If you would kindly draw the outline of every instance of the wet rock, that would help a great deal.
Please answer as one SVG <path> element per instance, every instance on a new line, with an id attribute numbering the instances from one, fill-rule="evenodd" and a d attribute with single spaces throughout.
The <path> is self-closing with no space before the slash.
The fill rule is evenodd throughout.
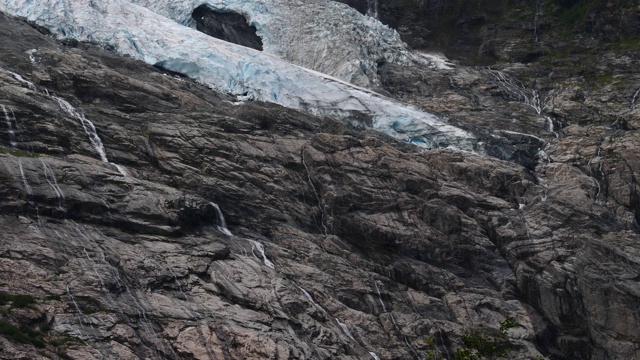
<path id="1" fill-rule="evenodd" d="M 382 65 L 381 76 L 390 95 L 448 115 L 451 121 L 484 135 L 488 147 L 498 143 L 505 159 L 450 150 L 425 151 L 374 132 L 257 101 L 239 104 L 188 79 L 171 76 L 156 68 L 121 58 L 88 44 L 62 45 L 24 24 L 0 15 L 2 69 L 16 72 L 39 85 L 35 89 L 0 70 L 1 104 L 12 110 L 20 127 L 14 148 L 5 129 L 0 135 L 0 281 L 3 291 L 32 295 L 51 324 L 51 334 L 72 339 L 61 350 L 70 358 L 347 358 L 418 358 L 427 351 L 426 338 L 433 334 L 442 357 L 460 346 L 462 335 L 479 326 L 494 333 L 500 321 L 513 316 L 521 325 L 509 333 L 514 358 L 534 358 L 543 354 L 561 358 L 633 358 L 638 356 L 638 210 L 636 114 L 622 94 L 633 95 L 632 86 L 557 90 L 543 108 L 566 125 L 557 138 L 544 118 L 486 69 L 460 67 L 450 70 Z M 109 161 L 126 167 L 129 177 L 101 158 L 80 123 L 62 109 L 51 93 L 68 101 L 95 125 Z M 3 357 L 34 359 L 61 349 L 50 340 L 42 349 L 2 338 Z M 22 48 L 37 47 L 38 62 L 31 64 Z M 623 116 L 627 120 L 623 127 L 597 121 Z M 528 74 L 529 67 L 515 65 L 503 74 Z M 610 91 L 609 102 L 596 101 Z"/>

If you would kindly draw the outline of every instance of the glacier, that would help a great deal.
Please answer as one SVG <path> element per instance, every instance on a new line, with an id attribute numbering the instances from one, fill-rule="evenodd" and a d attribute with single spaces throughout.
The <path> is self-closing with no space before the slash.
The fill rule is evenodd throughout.
<path id="1" fill-rule="evenodd" d="M 185 26 L 194 27 L 194 21 L 191 17 L 193 9 L 204 5 L 217 12 L 232 12 L 244 15 L 263 41 L 264 51 L 279 57 L 286 61 L 336 77 L 353 84 L 369 88 L 379 88 L 380 84 L 377 74 L 378 63 L 393 63 L 404 65 L 415 63 L 424 63 L 424 59 L 416 55 L 401 39 L 396 31 L 342 3 L 324 0 L 252 0 L 130 0 Z"/>
<path id="2" fill-rule="evenodd" d="M 275 31 L 268 19 L 276 12 L 281 17 L 312 16 L 306 13 L 295 15 L 298 7 L 286 5 L 276 6 L 277 1 L 255 1 L 223 0 L 219 1 L 169 0 L 160 1 L 142 0 L 45 0 L 41 1 L 23 0 L 0 0 L 0 10 L 14 16 L 19 16 L 48 29 L 59 38 L 68 38 L 101 44 L 121 54 L 176 72 L 184 74 L 216 90 L 248 99 L 271 102 L 320 116 L 335 117 L 383 132 L 402 140 L 427 148 L 450 148 L 469 151 L 479 150 L 479 142 L 472 134 L 448 124 L 438 116 L 385 97 L 365 88 L 356 86 L 335 77 L 285 61 L 275 54 L 255 50 L 215 39 L 190 27 L 188 18 L 195 7 L 205 3 L 218 9 L 229 9 L 250 15 L 262 35 Z M 335 17 L 319 19 L 334 25 L 342 21 L 341 12 L 327 12 Z M 327 1 L 298 0 L 290 4 L 323 4 Z M 357 14 L 364 25 L 375 23 L 375 19 Z M 275 46 L 271 36 L 264 36 L 265 47 Z M 297 29 L 282 27 L 279 31 L 296 33 Z M 348 10 L 341 4 L 337 9 Z"/>

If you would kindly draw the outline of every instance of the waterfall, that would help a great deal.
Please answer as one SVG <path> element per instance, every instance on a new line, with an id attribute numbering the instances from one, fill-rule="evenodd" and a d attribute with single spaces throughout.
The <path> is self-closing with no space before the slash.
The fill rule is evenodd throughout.
<path id="1" fill-rule="evenodd" d="M 318 202 L 318 207 L 320 211 L 320 222 L 322 229 L 324 235 L 327 236 L 328 232 L 328 229 L 325 223 L 325 214 L 322 199 L 311 177 L 311 173 L 305 161 L 305 147 L 301 151 L 301 157 L 302 163 L 306 171 L 307 177 L 310 185 L 313 190 L 315 195 Z"/>
<path id="2" fill-rule="evenodd" d="M 378 297 L 378 299 L 382 307 L 384 313 L 388 312 L 387 311 L 386 307 L 382 299 L 381 294 L 381 293 L 377 284 L 377 281 L 374 280 L 374 283 Z"/>
<path id="3" fill-rule="evenodd" d="M 7 125 L 10 143 L 11 147 L 14 148 L 17 146 L 14 125 L 16 122 L 15 116 L 12 116 L 4 105 L 0 105 L 0 107 L 2 107 L 4 113 L 6 125 Z"/>
<path id="4" fill-rule="evenodd" d="M 113 163 L 113 164 L 120 173 L 125 177 L 129 177 L 130 175 L 129 173 L 124 166 L 117 164 Z"/>
<path id="5" fill-rule="evenodd" d="M 226 222 L 221 210 L 219 206 L 215 202 L 210 202 L 210 205 L 215 209 L 217 222 L 217 230 L 230 237 L 234 237 L 234 235 L 228 230 Z M 272 269 L 275 269 L 275 264 L 266 257 L 264 245 L 257 241 L 247 239 L 252 245 L 251 251 L 255 257 L 254 249 L 258 252 L 262 258 L 264 265 Z"/>
<path id="6" fill-rule="evenodd" d="M 376 19 L 380 18 L 379 17 L 378 10 L 378 1 L 376 0 L 367 0 L 368 7 L 367 14 L 365 14 Z"/>
<path id="7" fill-rule="evenodd" d="M 250 240 L 253 246 L 252 247 L 252 253 L 254 249 L 256 249 L 262 257 L 263 261 L 264 264 L 268 267 L 272 269 L 275 269 L 274 263 L 270 261 L 267 257 L 265 253 L 265 250 L 263 245 L 257 241 L 253 240 Z"/>
<path id="8" fill-rule="evenodd" d="M 320 310 L 326 315 L 328 315 L 327 311 L 321 306 L 317 303 L 316 303 L 312 297 L 305 289 L 300 286 L 296 284 L 296 286 L 304 295 L 314 306 Z"/>
<path id="9" fill-rule="evenodd" d="M 57 96 L 51 95 L 46 87 L 42 89 L 41 93 L 56 101 L 61 109 L 71 116 L 79 120 L 92 145 L 99 155 L 101 160 L 106 163 L 112 164 L 108 160 L 104 146 L 99 136 L 93 123 L 85 117 L 85 115 L 79 112 L 67 101 Z M 39 91 L 35 84 L 25 79 L 20 75 L 16 73 L 2 69 L 0 71 L 11 74 L 14 78 L 33 91 Z M 124 177 L 128 177 L 130 175 L 123 166 L 117 164 L 113 164 L 116 168 Z M 5 111 L 5 119 L 8 118 L 6 109 Z M 13 116 L 14 123 L 18 124 Z M 2 106 L 4 110 L 6 108 Z"/>
<path id="10" fill-rule="evenodd" d="M 637 99 L 640 95 L 640 88 L 638 88 L 638 89 L 634 94 L 630 103 L 630 108 L 633 109 L 635 108 Z"/>
<path id="11" fill-rule="evenodd" d="M 53 99 L 57 101 L 60 108 L 67 112 L 71 116 L 79 120 L 82 125 L 85 132 L 89 137 L 91 143 L 100 156 L 101 160 L 107 163 L 109 162 L 107 158 L 105 149 L 101 140 L 97 134 L 95 127 L 92 122 L 87 119 L 84 115 L 76 111 L 76 109 L 67 101 L 56 96 L 52 96 Z"/>
<path id="12" fill-rule="evenodd" d="M 73 304 L 78 314 L 78 320 L 80 325 L 84 327 L 84 320 L 83 322 L 82 318 L 84 315 L 70 290 L 68 283 L 65 282 L 66 293 L 69 298 Z M 87 339 L 89 338 L 84 332 L 81 327 L 78 331 L 83 338 Z"/>
<path id="13" fill-rule="evenodd" d="M 31 63 L 31 64 L 35 64 L 37 61 L 37 60 L 34 55 L 37 50 L 38 49 L 31 49 L 27 51 L 27 54 L 29 54 L 29 59 Z"/>
<path id="14" fill-rule="evenodd" d="M 334 318 L 337 323 L 346 335 L 354 341 L 356 341 L 352 334 L 351 333 L 348 327 L 345 323 L 339 322 L 341 321 L 337 318 Z"/>
<path id="15" fill-rule="evenodd" d="M 389 314 L 391 320 L 394 326 L 394 327 L 403 337 L 405 345 L 409 348 L 416 358 L 421 359 L 417 352 L 410 344 L 408 340 L 407 336 L 402 333 L 392 313 L 387 311 L 387 309 L 382 298 L 380 290 L 378 286 L 377 281 L 373 280 L 374 285 L 378 296 L 378 299 L 383 309 L 383 313 L 385 313 Z"/>
<path id="16" fill-rule="evenodd" d="M 589 176 L 592 177 L 597 187 L 596 193 L 594 199 L 595 203 L 599 203 L 598 197 L 599 197 L 602 191 L 602 187 L 601 182 L 605 180 L 606 176 L 603 170 L 603 165 L 606 160 L 605 156 L 604 160 L 600 159 L 600 155 L 602 150 L 602 138 L 598 145 L 596 153 L 590 160 L 587 165 L 589 169 Z M 599 163 L 598 166 L 598 170 L 600 174 L 601 180 L 598 179 L 593 173 L 593 169 L 592 165 L 596 158 Z"/>
<path id="17" fill-rule="evenodd" d="M 55 174 L 52 170 L 46 163 L 43 159 L 41 159 L 42 167 L 43 165 L 44 175 L 46 180 L 53 190 L 58 200 L 59 207 L 62 211 L 66 211 L 65 206 L 65 199 L 64 194 L 62 190 L 58 185 Z"/>
<path id="18" fill-rule="evenodd" d="M 224 234 L 228 236 L 233 236 L 233 234 L 228 230 L 226 222 L 224 217 L 220 208 L 216 203 L 210 201 L 210 205 L 215 209 L 217 221 L 217 229 Z"/>
<path id="19" fill-rule="evenodd" d="M 511 98 L 533 108 L 539 116 L 541 115 L 544 104 L 536 90 L 530 90 L 525 87 L 523 83 L 501 71 L 495 70 L 489 68 L 484 71 L 497 84 L 504 89 Z"/>
<path id="20" fill-rule="evenodd" d="M 12 75 L 13 77 L 24 85 L 25 85 L 30 89 L 34 91 L 37 91 L 37 87 L 31 82 L 26 80 L 20 75 L 16 73 L 9 71 L 4 71 Z"/>
<path id="21" fill-rule="evenodd" d="M 154 329 L 146 315 L 146 311 L 141 303 L 131 290 L 125 281 L 121 278 L 119 270 L 108 262 L 103 250 L 98 244 L 96 240 L 100 235 L 94 231 L 93 235 L 82 226 L 72 221 L 70 221 L 86 244 L 91 246 L 94 251 L 98 254 L 101 264 L 107 267 L 115 280 L 119 289 L 125 289 L 126 293 L 133 303 L 140 320 L 140 327 L 146 335 L 153 339 L 160 346 L 154 350 L 157 352 L 161 349 L 163 353 L 167 353 L 164 344 Z M 98 273 L 95 267 L 96 263 L 89 255 L 86 250 L 86 246 L 83 245 L 83 250 L 93 269 L 101 282 L 102 290 L 121 315 L 126 316 L 120 305 L 116 302 L 107 288 L 106 288 L 101 276 Z M 163 358 L 158 352 L 158 358 Z"/>
<path id="22" fill-rule="evenodd" d="M 548 127 L 548 131 L 552 133 L 558 138 L 560 137 L 560 133 L 556 130 L 562 130 L 562 125 L 559 121 L 554 118 L 549 116 L 544 116 L 547 121 Z M 556 126 L 557 123 L 560 126 Z"/>
<path id="23" fill-rule="evenodd" d="M 92 145 L 99 155 L 101 160 L 106 163 L 110 163 L 106 155 L 106 151 L 93 123 L 85 117 L 85 115 L 79 112 L 67 101 L 59 97 L 48 95 L 55 100 L 56 100 L 61 109 L 71 116 L 79 120 Z M 117 164 L 113 164 L 123 177 L 127 177 L 130 175 L 123 166 Z"/>
<path id="24" fill-rule="evenodd" d="M 329 314 L 322 306 L 318 304 L 308 292 L 303 288 L 297 284 L 295 284 L 296 286 L 303 294 L 315 307 L 321 311 L 326 315 L 329 316 Z M 334 319 L 341 329 L 345 335 L 355 342 L 357 342 L 353 336 L 346 323 L 341 322 L 336 316 Z M 375 353 L 370 351 L 369 353 L 372 357 L 374 359 L 380 360 Z"/>
<path id="25" fill-rule="evenodd" d="M 92 259 L 87 251 L 85 246 L 83 246 L 83 252 L 85 256 L 89 262 L 93 271 L 98 278 L 102 289 L 104 290 L 107 289 L 103 279 L 98 272 L 96 268 L 96 264 L 94 260 Z"/>
<path id="26" fill-rule="evenodd" d="M 444 348 L 444 349 L 446 353 L 446 359 L 449 359 L 450 357 L 450 355 L 448 351 L 447 346 L 446 346 L 443 338 L 441 329 L 439 328 L 438 327 L 438 332 L 441 343 Z"/>
<path id="27" fill-rule="evenodd" d="M 117 282 L 118 286 L 122 288 L 122 284 L 120 282 L 119 272 L 109 263 L 107 261 L 103 250 L 86 230 L 78 224 L 73 221 L 69 221 L 73 225 L 80 236 L 82 238 L 91 245 L 96 253 L 99 254 L 99 258 L 102 264 L 106 266 L 112 273 Z M 93 269 L 100 281 L 103 290 L 111 301 L 118 309 L 119 313 L 124 316 L 124 312 L 122 309 L 112 297 L 110 293 L 104 283 L 102 277 L 98 273 L 95 267 L 96 263 L 89 255 L 86 250 L 86 246 L 83 246 L 83 250 L 87 258 L 91 263 Z"/>
<path id="28" fill-rule="evenodd" d="M 536 154 L 539 159 L 544 162 L 545 160 L 547 163 L 548 166 L 551 162 L 551 158 L 543 149 L 539 148 L 537 154 Z"/>
<path id="29" fill-rule="evenodd" d="M 188 296 L 185 294 L 182 288 L 182 286 L 178 280 L 177 275 L 170 266 L 166 266 L 166 270 L 167 268 L 175 280 L 174 281 L 178 287 L 179 292 L 180 292 L 183 297 L 185 301 L 189 302 Z"/>
<path id="30" fill-rule="evenodd" d="M 15 115 L 14 111 L 10 108 L 8 108 L 8 112 L 10 113 L 10 116 L 13 121 L 14 128 L 16 135 L 18 135 L 20 139 L 19 140 L 20 142 L 24 142 L 24 140 L 20 126 L 20 125 L 16 116 Z"/>
<path id="31" fill-rule="evenodd" d="M 547 101 L 551 95 L 549 94 L 542 99 L 536 90 L 526 88 L 523 83 L 501 71 L 495 70 L 489 68 L 484 70 L 485 74 L 497 85 L 505 91 L 511 99 L 522 103 L 534 109 L 537 115 L 543 115 L 543 110 Z M 551 116 L 544 115 L 548 131 L 554 134 L 556 138 L 560 138 L 564 125 L 562 122 Z M 631 103 L 632 109 L 636 98 L 640 95 L 640 89 L 638 89 Z"/>
<path id="32" fill-rule="evenodd" d="M 25 175 L 21 160 L 22 159 L 18 158 L 18 164 L 22 181 L 26 192 L 30 195 L 33 193 L 32 189 L 27 180 Z"/>
<path id="33" fill-rule="evenodd" d="M 540 0 L 536 0 L 536 8 L 534 18 L 534 40 L 537 44 L 539 41 L 539 35 L 538 28 L 539 30 L 540 15 L 542 11 L 542 5 Z"/>

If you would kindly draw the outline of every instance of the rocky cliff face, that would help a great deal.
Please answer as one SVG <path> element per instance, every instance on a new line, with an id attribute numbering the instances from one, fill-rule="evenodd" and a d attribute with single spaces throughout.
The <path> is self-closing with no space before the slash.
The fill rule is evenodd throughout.
<path id="1" fill-rule="evenodd" d="M 520 325 L 508 332 L 512 359 L 630 359 L 640 356 L 640 263 L 639 251 L 640 189 L 636 175 L 640 172 L 637 49 L 626 45 L 594 46 L 600 63 L 588 67 L 594 55 L 585 52 L 543 56 L 534 64 L 506 63 L 494 69 L 454 66 L 449 70 L 382 64 L 378 73 L 389 96 L 447 115 L 450 121 L 486 139 L 488 155 L 443 150 L 425 151 L 376 132 L 260 102 L 239 102 L 187 79 L 113 54 L 92 44 L 56 41 L 24 23 L 0 14 L 0 101 L 5 121 L 0 127 L 0 269 L 0 359 L 74 358 L 138 359 L 394 359 L 451 358 L 470 330 L 479 328 L 493 335 L 503 320 L 512 316 Z M 586 69 L 576 69 L 577 58 Z"/>

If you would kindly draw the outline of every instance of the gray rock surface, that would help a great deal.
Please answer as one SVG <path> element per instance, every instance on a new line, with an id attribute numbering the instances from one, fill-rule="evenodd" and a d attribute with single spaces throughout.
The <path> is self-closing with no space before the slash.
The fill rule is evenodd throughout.
<path id="1" fill-rule="evenodd" d="M 630 359 L 640 356 L 638 309 L 640 305 L 638 225 L 638 109 L 632 106 L 633 59 L 611 76 L 628 79 L 624 85 L 589 88 L 580 83 L 546 91 L 552 95 L 538 113 L 522 96 L 534 94 L 525 86 L 515 88 L 495 76 L 508 73 L 522 78 L 536 70 L 525 67 L 504 68 L 504 73 L 460 66 L 448 71 L 385 65 L 380 69 L 384 87 L 392 96 L 450 116 L 450 120 L 481 134 L 504 155 L 493 157 L 442 150 L 426 152 L 373 131 L 353 129 L 333 119 L 315 117 L 273 105 L 255 102 L 234 105 L 232 99 L 192 82 L 87 44 L 61 44 L 21 22 L 0 15 L 0 103 L 12 117 L 0 130 L 0 286 L 3 295 L 0 323 L 27 326 L 26 338 L 0 333 L 0 358 L 141 359 L 371 359 L 371 351 L 381 359 L 424 358 L 430 348 L 427 339 L 433 335 L 437 355 L 447 358 L 461 345 L 461 336 L 476 327 L 494 333 L 503 319 L 513 317 L 520 325 L 509 332 L 513 359 L 533 359 L 542 355 L 560 359 Z M 111 164 L 103 161 L 78 118 L 70 115 L 53 96 L 66 100 L 94 124 Z M 545 116 L 553 115 L 565 128 L 549 128 Z M 28 306 L 17 306 L 17 295 L 33 296 Z M 10 72 L 34 83 L 32 87 Z"/>

